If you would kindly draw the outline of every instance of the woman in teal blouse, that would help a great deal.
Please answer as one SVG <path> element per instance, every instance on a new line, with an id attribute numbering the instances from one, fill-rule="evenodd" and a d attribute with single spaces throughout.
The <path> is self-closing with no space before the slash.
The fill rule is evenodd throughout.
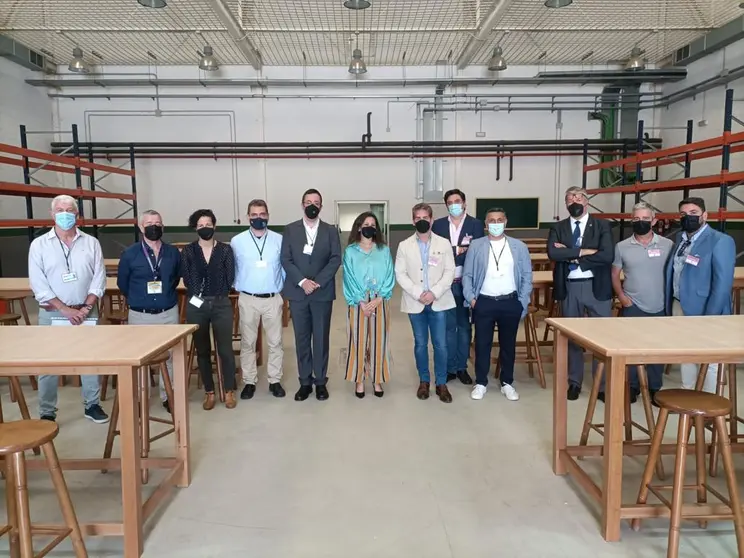
<path id="1" fill-rule="evenodd" d="M 389 302 L 395 282 L 394 266 L 389 248 L 386 244 L 376 216 L 369 211 L 358 216 L 354 222 L 343 260 L 343 291 L 348 307 L 347 327 L 349 339 L 345 379 L 356 384 L 356 396 L 361 399 L 365 395 L 364 380 L 371 375 L 374 386 L 374 395 L 381 398 L 384 394 L 381 384 L 390 380 L 389 336 L 390 323 Z"/>

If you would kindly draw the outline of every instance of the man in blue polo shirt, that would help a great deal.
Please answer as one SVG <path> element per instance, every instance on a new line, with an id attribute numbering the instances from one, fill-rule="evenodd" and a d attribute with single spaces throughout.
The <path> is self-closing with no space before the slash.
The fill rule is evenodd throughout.
<path id="1" fill-rule="evenodd" d="M 180 279 L 180 253 L 177 248 L 161 241 L 164 228 L 161 215 L 157 211 L 149 210 L 142 214 L 139 227 L 143 235 L 143 240 L 127 248 L 121 256 L 118 268 L 117 284 L 122 295 L 126 297 L 129 306 L 128 323 L 132 325 L 155 325 L 178 324 L 179 320 L 177 289 Z M 171 412 L 161 376 L 160 381 L 160 393 L 164 408 Z M 168 375 L 173 380 L 172 353 L 167 362 Z"/>

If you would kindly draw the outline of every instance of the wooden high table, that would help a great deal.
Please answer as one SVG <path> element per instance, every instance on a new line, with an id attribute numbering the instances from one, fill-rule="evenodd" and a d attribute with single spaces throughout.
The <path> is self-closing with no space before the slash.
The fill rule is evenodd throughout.
<path id="1" fill-rule="evenodd" d="M 173 486 L 186 487 L 191 483 L 186 357 L 186 337 L 197 328 L 192 325 L 52 327 L 46 326 L 0 327 L 0 376 L 28 376 L 41 374 L 68 375 L 90 374 L 118 376 L 120 447 L 121 458 L 60 459 L 61 468 L 68 470 L 121 470 L 123 519 L 120 523 L 80 523 L 83 534 L 89 536 L 123 536 L 125 558 L 141 557 L 143 550 L 143 523 L 151 516 Z M 153 357 L 173 347 L 174 390 L 175 456 L 168 458 L 141 458 L 137 389 L 137 369 Z M 143 467 L 167 470 L 167 475 L 146 501 L 142 502 L 141 471 Z M 28 469 L 46 469 L 46 462 L 42 459 L 28 459 Z"/>
<path id="2" fill-rule="evenodd" d="M 622 505 L 623 456 L 630 453 L 637 454 L 648 453 L 648 446 L 637 445 L 633 446 L 624 443 L 624 406 L 626 366 L 637 364 L 666 363 L 672 364 L 691 363 L 744 363 L 744 316 L 728 316 L 633 318 L 549 318 L 546 322 L 555 328 L 554 363 L 555 361 L 553 432 L 553 470 L 556 475 L 572 474 L 577 483 L 601 506 L 601 532 L 606 541 L 618 541 L 620 537 L 620 523 L 622 519 L 661 517 L 669 517 L 669 509 L 663 505 Z M 572 341 L 605 362 L 606 390 L 603 445 L 584 446 L 568 445 L 567 438 L 567 341 Z M 577 462 L 578 456 L 601 456 L 603 460 L 601 487 L 596 484 Z M 716 505 L 697 505 L 697 514 L 713 514 Z"/>

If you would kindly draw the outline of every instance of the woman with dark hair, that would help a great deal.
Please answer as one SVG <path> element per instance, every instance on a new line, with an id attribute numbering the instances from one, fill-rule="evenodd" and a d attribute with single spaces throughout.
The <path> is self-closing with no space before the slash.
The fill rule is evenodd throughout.
<path id="1" fill-rule="evenodd" d="M 389 303 L 395 281 L 394 266 L 389 248 L 386 244 L 376 216 L 369 211 L 358 216 L 354 222 L 343 259 L 343 289 L 348 308 L 348 349 L 345 379 L 356 384 L 356 396 L 361 399 L 365 395 L 364 380 L 371 375 L 375 394 L 378 398 L 384 395 L 381 383 L 389 381 L 390 365 L 388 337 L 390 324 Z"/>
<path id="2" fill-rule="evenodd" d="M 186 318 L 188 323 L 197 324 L 200 328 L 193 334 L 199 369 L 206 393 L 203 405 L 203 410 L 212 410 L 215 405 L 214 383 L 212 369 L 210 324 L 213 331 L 222 373 L 226 408 L 233 409 L 236 405 L 236 367 L 232 343 L 233 323 L 233 308 L 228 296 L 234 282 L 235 270 L 234 257 L 230 244 L 215 241 L 216 216 L 210 209 L 199 209 L 189 217 L 188 226 L 196 231 L 199 239 L 184 247 L 182 254 L 182 273 L 187 292 Z"/>

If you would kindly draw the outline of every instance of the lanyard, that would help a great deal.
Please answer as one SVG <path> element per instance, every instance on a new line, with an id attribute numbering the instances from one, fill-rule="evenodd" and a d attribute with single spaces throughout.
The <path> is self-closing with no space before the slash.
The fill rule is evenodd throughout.
<path id="1" fill-rule="evenodd" d="M 499 254 L 498 258 L 497 258 L 491 242 L 489 240 L 489 245 L 491 252 L 493 255 L 496 265 L 497 271 L 499 271 L 499 262 L 501 257 L 502 257 L 504 250 L 506 246 L 506 240 L 504 243 Z"/>
<path id="2" fill-rule="evenodd" d="M 158 256 L 155 260 L 155 264 L 153 266 L 153 261 L 143 241 L 142 246 L 143 252 L 153 275 L 154 280 L 157 280 L 158 277 L 163 256 L 163 249 L 162 245 Z"/>
<path id="3" fill-rule="evenodd" d="M 71 251 L 74 246 L 76 239 L 73 239 L 72 243 L 69 249 L 66 249 L 64 244 L 59 237 L 55 231 L 55 235 L 59 243 L 63 253 L 65 259 L 67 272 L 69 273 L 71 272 L 70 267 L 70 257 Z"/>
<path id="4" fill-rule="evenodd" d="M 305 229 L 306 237 L 308 243 L 311 247 L 314 246 L 314 243 L 317 237 L 319 226 L 320 225 L 316 225 L 314 235 L 311 236 L 308 232 L 307 226 Z"/>
<path id="5" fill-rule="evenodd" d="M 259 254 L 259 260 L 262 260 L 262 255 L 265 248 L 266 240 L 268 233 L 265 233 L 263 237 L 263 244 L 262 242 L 260 249 L 258 242 L 257 242 L 255 237 L 251 231 L 250 233 L 251 239 L 252 239 L 255 246 Z"/>

